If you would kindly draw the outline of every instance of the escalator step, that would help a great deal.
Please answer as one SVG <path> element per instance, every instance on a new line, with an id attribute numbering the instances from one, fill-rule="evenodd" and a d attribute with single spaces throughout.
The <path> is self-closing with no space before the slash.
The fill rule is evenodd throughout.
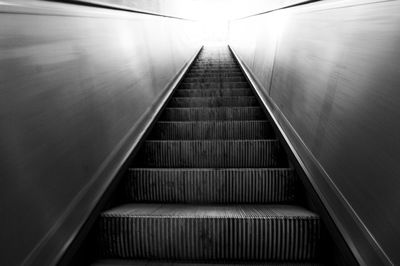
<path id="1" fill-rule="evenodd" d="M 209 68 L 207 67 L 216 68 L 235 68 L 239 67 L 236 62 L 219 62 L 221 63 L 215 62 L 197 62 L 192 65 L 191 69 L 202 68 Z"/>
<path id="2" fill-rule="evenodd" d="M 226 70 L 224 69 L 204 69 L 200 70 L 198 69 L 196 70 L 189 70 L 187 73 L 188 76 L 196 77 L 197 76 L 208 76 L 213 75 L 211 76 L 218 75 L 218 76 L 225 75 L 223 76 L 231 75 L 235 75 L 235 76 L 239 74 L 243 75 L 241 69 Z"/>
<path id="3" fill-rule="evenodd" d="M 176 90 L 175 94 L 173 95 L 176 97 L 209 97 L 213 96 L 217 97 L 226 96 L 252 96 L 254 95 L 252 91 L 247 88 L 243 88 L 245 89 L 218 89 L 212 90 L 196 89 L 192 89 Z"/>
<path id="4" fill-rule="evenodd" d="M 278 140 L 190 140 L 170 141 L 149 140 L 145 141 L 136 161 L 136 165 L 140 167 L 156 167 L 177 168 L 181 167 L 202 168 L 212 168 L 216 167 L 225 168 L 234 168 L 253 167 L 257 168 L 270 167 L 283 167 L 286 162 L 281 157 L 281 150 Z"/>
<path id="5" fill-rule="evenodd" d="M 238 75 L 243 76 L 243 74 L 240 68 L 239 69 L 229 70 L 225 70 L 221 69 L 217 70 L 205 70 L 207 69 L 199 70 L 189 70 L 185 76 L 191 77 L 208 76 L 240 76 Z"/>
<path id="6" fill-rule="evenodd" d="M 147 168 L 131 168 L 127 179 L 124 184 L 129 202 L 190 203 L 293 203 L 295 199 L 295 191 L 296 179 L 292 169 L 287 168 L 277 169 L 270 168 L 258 169 L 173 169 Z"/>
<path id="7" fill-rule="evenodd" d="M 245 82 L 246 80 L 246 78 L 242 75 L 243 76 L 219 77 L 188 77 L 183 79 L 183 83 L 187 83 L 204 82 L 208 83 L 209 82 Z"/>
<path id="8" fill-rule="evenodd" d="M 195 83 L 181 83 L 179 86 L 180 89 L 213 89 L 232 88 L 250 88 L 249 84 L 246 82 L 213 82 L 203 83 L 199 83 L 193 82 Z"/>
<path id="9" fill-rule="evenodd" d="M 271 262 L 267 263 L 253 262 L 231 263 L 220 263 L 222 264 L 214 263 L 197 263 L 189 261 L 165 261 L 143 260 L 133 260 L 103 259 L 105 260 L 100 260 L 90 265 L 93 266 L 185 266 L 183 265 L 192 266 L 323 266 L 323 264 L 308 262 Z"/>
<path id="10" fill-rule="evenodd" d="M 216 108 L 166 108 L 160 117 L 160 121 L 194 121 L 217 120 L 262 120 L 266 118 L 266 117 L 263 111 L 260 107 L 218 107 Z"/>
<path id="11" fill-rule="evenodd" d="M 99 242 L 102 255 L 106 258 L 138 258 L 165 259 L 242 260 L 303 261 L 315 259 L 319 241 L 320 221 L 317 215 L 301 207 L 286 205 L 202 205 L 180 204 L 125 204 L 102 213 L 99 222 L 100 233 Z"/>
<path id="12" fill-rule="evenodd" d="M 192 73 L 188 72 L 186 76 L 185 74 L 185 78 L 219 78 L 238 77 L 243 77 L 243 73 L 240 71 L 236 71 L 238 72 L 231 72 L 213 73 L 206 73 L 202 74 Z"/>
<path id="13" fill-rule="evenodd" d="M 274 138 L 274 133 L 271 124 L 267 121 L 198 121 L 196 122 L 184 121 L 178 122 L 157 122 L 148 138 L 151 140 L 188 140 L 211 139 L 269 139 Z"/>
<path id="14" fill-rule="evenodd" d="M 168 106 L 171 107 L 203 107 L 201 106 L 208 107 L 230 107 L 228 106 L 236 107 L 259 106 L 259 102 L 257 101 L 256 97 L 252 96 L 247 97 L 243 96 L 241 97 L 194 97 L 190 98 L 184 97 L 173 97 L 169 102 Z"/>
<path id="15" fill-rule="evenodd" d="M 220 64 L 222 65 L 214 64 L 204 64 L 200 65 L 194 65 L 189 69 L 193 70 L 197 70 L 210 69 L 214 70 L 215 69 L 240 69 L 240 67 L 236 64 Z"/>

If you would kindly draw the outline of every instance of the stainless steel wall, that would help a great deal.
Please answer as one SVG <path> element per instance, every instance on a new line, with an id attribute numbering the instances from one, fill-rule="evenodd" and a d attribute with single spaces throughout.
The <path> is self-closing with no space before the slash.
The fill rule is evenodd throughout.
<path id="1" fill-rule="evenodd" d="M 65 245 L 70 233 L 65 227 L 72 215 L 75 221 L 85 219 L 76 213 L 99 195 L 95 188 L 108 183 L 112 177 L 101 175 L 104 168 L 110 166 L 126 138 L 142 120 L 148 109 L 152 108 L 169 84 L 200 47 L 193 23 L 189 21 L 96 8 L 38 1 L 1 1 L 0 6 L 0 197 L 0 265 L 17 265 L 33 262 L 37 253 L 48 253 L 50 257 L 57 253 L 57 248 Z M 51 250 L 43 250 L 50 239 L 54 240 Z"/>
<path id="2" fill-rule="evenodd" d="M 347 0 L 343 1 L 325 1 L 231 22 L 230 45 L 261 85 L 265 98 L 269 98 L 277 110 L 282 114 L 281 123 L 288 123 L 309 151 L 315 161 L 330 180 L 331 188 L 361 227 L 365 227 L 365 238 L 352 240 L 355 245 L 366 239 L 374 241 L 382 256 L 382 263 L 400 264 L 400 255 L 398 251 L 400 244 L 400 198 L 399 194 L 400 184 L 400 46 L 400 1 L 374 1 Z M 345 230 L 347 225 L 345 214 L 340 211 L 343 207 L 333 204 L 329 206 Z M 367 256 L 361 252 L 359 256 Z"/>

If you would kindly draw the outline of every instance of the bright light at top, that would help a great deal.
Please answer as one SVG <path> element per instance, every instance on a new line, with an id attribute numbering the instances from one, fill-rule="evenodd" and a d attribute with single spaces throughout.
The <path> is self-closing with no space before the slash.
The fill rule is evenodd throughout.
<path id="1" fill-rule="evenodd" d="M 226 44 L 228 36 L 229 20 L 233 18 L 235 13 L 239 12 L 232 3 L 237 1 L 233 0 L 229 3 L 225 0 L 204 0 L 200 1 L 193 0 L 191 1 L 185 1 L 181 2 L 178 8 L 177 12 L 182 14 L 185 17 L 193 19 L 198 21 L 202 30 L 202 37 L 206 45 L 215 44 Z"/>
<path id="2" fill-rule="evenodd" d="M 195 20 L 199 22 L 202 29 L 203 38 L 206 44 L 215 43 L 226 43 L 228 38 L 229 22 L 230 20 L 258 13 L 272 9 L 278 4 L 282 2 L 281 0 L 270 1 L 264 0 L 166 0 L 170 11 L 178 16 Z"/>
<path id="3" fill-rule="evenodd" d="M 269 10 L 283 1 L 279 0 L 272 1 L 264 0 L 176 0 L 174 1 L 168 0 L 169 5 L 173 4 L 173 12 L 179 16 L 197 20 L 205 21 L 203 20 L 229 20 Z"/>

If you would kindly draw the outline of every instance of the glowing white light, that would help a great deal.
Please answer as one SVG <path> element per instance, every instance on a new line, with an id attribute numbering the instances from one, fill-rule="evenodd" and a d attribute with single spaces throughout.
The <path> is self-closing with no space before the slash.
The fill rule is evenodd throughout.
<path id="1" fill-rule="evenodd" d="M 175 15 L 197 20 L 202 30 L 202 37 L 205 43 L 227 43 L 227 39 L 229 35 L 229 21 L 233 19 L 259 13 L 273 9 L 282 4 L 281 1 L 251 0 L 172 0 L 168 0 L 168 4 Z M 277 25 L 277 34 L 281 30 L 279 25 Z M 280 23 L 279 18 L 277 23 Z"/>

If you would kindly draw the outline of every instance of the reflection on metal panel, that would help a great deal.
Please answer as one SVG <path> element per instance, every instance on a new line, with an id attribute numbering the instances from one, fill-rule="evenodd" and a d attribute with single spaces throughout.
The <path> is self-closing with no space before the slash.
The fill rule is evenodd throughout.
<path id="1" fill-rule="evenodd" d="M 394 264 L 400 264 L 400 256 L 397 251 L 400 241 L 400 231 L 397 225 L 400 221 L 400 199 L 398 195 L 400 168 L 398 161 L 400 150 L 399 136 L 400 132 L 400 94 L 399 88 L 400 42 L 400 4 L 395 1 L 384 2 L 356 1 L 333 1 L 267 14 L 233 22 L 231 26 L 231 44 L 240 57 L 248 66 L 300 137 L 354 211 L 354 215 L 364 224 L 367 231 Z M 283 21 L 277 30 L 274 23 L 279 20 Z"/>
<path id="2" fill-rule="evenodd" d="M 129 131 L 156 101 L 168 84 L 200 47 L 196 37 L 196 29 L 188 21 L 87 7 L 77 7 L 56 3 L 42 3 L 40 9 L 37 5 L 31 10 L 29 6 L 19 7 L 15 14 L 11 7 L 0 14 L 0 119 L 1 127 L 0 138 L 1 214 L 3 218 L 0 225 L 4 230 L 0 234 L 3 242 L 0 260 L 1 265 L 19 265 L 45 238 L 63 218 L 70 206 L 98 173 L 106 158 L 110 157 Z"/>

